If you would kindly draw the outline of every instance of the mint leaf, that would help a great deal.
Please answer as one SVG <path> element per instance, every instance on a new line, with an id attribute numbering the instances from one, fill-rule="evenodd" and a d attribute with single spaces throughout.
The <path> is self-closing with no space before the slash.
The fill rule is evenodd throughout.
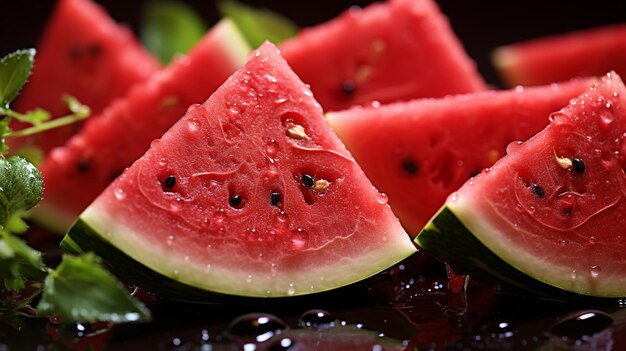
<path id="1" fill-rule="evenodd" d="M 146 321 L 151 319 L 149 310 L 141 303 L 132 297 L 126 288 L 119 283 L 109 272 L 103 269 L 97 256 L 89 253 L 79 256 L 64 255 L 60 265 L 45 278 L 42 297 L 37 307 L 38 312 L 45 316 L 58 315 L 64 321 L 71 321 L 94 322 L 99 321 L 116 323 Z"/>
<path id="2" fill-rule="evenodd" d="M 43 181 L 41 175 L 35 166 L 23 158 L 18 156 L 13 156 L 7 159 L 0 158 L 0 227 L 5 228 L 12 214 L 30 209 L 40 201 L 43 191 Z"/>
<path id="3" fill-rule="evenodd" d="M 0 59 L 0 108 L 9 109 L 9 103 L 15 98 L 30 75 L 36 50 L 32 49 L 25 50 L 21 50 L 8 54 Z"/>
<path id="4" fill-rule="evenodd" d="M 168 63 L 177 54 L 181 54 L 185 53 L 203 36 L 206 31 L 206 27 L 202 20 L 194 10 L 182 2 L 169 0 L 158 0 L 147 3 L 143 9 L 142 15 L 141 36 L 143 44 L 164 63 Z"/>
<path id="5" fill-rule="evenodd" d="M 50 119 L 51 115 L 48 111 L 41 108 L 36 108 L 36 109 L 29 111 L 20 118 L 18 118 L 22 121 L 28 122 L 32 124 L 39 124 L 44 122 Z"/>
<path id="6" fill-rule="evenodd" d="M 44 156 L 42 150 L 36 146 L 32 145 L 26 145 L 21 147 L 12 154 L 23 157 L 28 161 L 37 167 L 43 163 Z"/>
<path id="7" fill-rule="evenodd" d="M 239 2 L 235 0 L 222 0 L 218 2 L 218 9 L 223 16 L 231 18 L 238 27 L 252 48 L 259 47 L 266 39 L 277 45 L 284 40 L 294 36 L 298 31 L 298 27 L 289 19 L 275 12 L 265 9 L 252 7 Z"/>
<path id="8" fill-rule="evenodd" d="M 46 270 L 42 261 L 42 257 L 41 253 L 31 248 L 21 239 L 3 230 L 0 235 L 0 279 L 2 279 L 6 287 L 11 290 L 18 290 L 23 289 L 26 285 L 26 281 L 43 279 Z"/>

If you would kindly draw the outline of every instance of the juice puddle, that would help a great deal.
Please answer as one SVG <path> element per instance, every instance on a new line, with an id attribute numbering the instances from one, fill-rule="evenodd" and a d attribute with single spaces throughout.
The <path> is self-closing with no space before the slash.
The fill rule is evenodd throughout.
<path id="1" fill-rule="evenodd" d="M 582 349 L 589 350 L 626 350 L 626 310 L 617 303 L 576 305 L 532 299 L 498 292 L 494 286 L 473 278 L 468 285 L 466 278 L 455 275 L 423 253 L 419 253 L 387 271 L 355 285 L 318 295 L 275 300 L 255 300 L 235 299 L 218 304 L 202 304 L 168 300 L 155 301 L 150 307 L 155 320 L 148 324 L 131 324 L 115 326 L 80 324 L 62 329 L 43 318 L 27 318 L 19 329 L 0 322 L 0 350 L 87 350 L 162 350 L 186 351 L 251 350 L 421 350 L 554 350 Z"/>

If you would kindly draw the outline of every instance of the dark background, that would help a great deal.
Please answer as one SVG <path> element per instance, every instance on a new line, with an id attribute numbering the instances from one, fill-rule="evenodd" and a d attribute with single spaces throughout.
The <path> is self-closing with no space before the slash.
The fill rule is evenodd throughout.
<path id="1" fill-rule="evenodd" d="M 517 1 L 495 0 L 437 0 L 443 12 L 449 17 L 451 25 L 464 44 L 469 54 L 477 61 L 479 68 L 489 83 L 500 84 L 489 62 L 490 51 L 496 46 L 520 40 L 592 27 L 604 24 L 626 22 L 626 14 L 623 1 L 619 0 L 572 1 L 560 0 L 533 0 Z M 0 53 L 3 54 L 21 48 L 35 46 L 38 37 L 55 2 L 54 0 L 0 0 Z M 300 26 L 310 26 L 330 19 L 351 5 L 365 6 L 373 1 L 362 0 L 348 1 L 344 0 L 330 1 L 258 0 L 240 0 L 248 4 L 268 8 L 288 16 Z M 138 33 L 142 5 L 148 0 L 138 1 L 98 0 L 117 21 L 129 24 Z M 215 2 L 210 0 L 181 0 L 186 2 L 198 11 L 208 24 L 215 23 L 218 18 Z"/>

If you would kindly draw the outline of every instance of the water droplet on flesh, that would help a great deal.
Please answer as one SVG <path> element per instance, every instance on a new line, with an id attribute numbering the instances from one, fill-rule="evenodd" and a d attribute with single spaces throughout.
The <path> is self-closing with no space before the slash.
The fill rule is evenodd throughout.
<path id="1" fill-rule="evenodd" d="M 520 141 L 515 141 L 510 143 L 509 143 L 506 148 L 506 154 L 511 154 L 515 152 L 522 144 L 522 142 Z"/>
<path id="2" fill-rule="evenodd" d="M 267 157 L 273 158 L 277 156 L 279 146 L 277 141 L 273 139 L 271 139 L 271 140 L 267 142 L 265 149 L 266 153 L 269 156 Z"/>
<path id="3" fill-rule="evenodd" d="M 290 240 L 291 244 L 291 247 L 296 250 L 299 250 L 304 248 L 307 246 L 309 238 L 308 232 L 301 228 L 298 228 L 298 229 L 292 232 Z"/>
<path id="4" fill-rule="evenodd" d="M 200 124 L 197 120 L 191 119 L 193 120 L 189 120 L 187 124 L 188 131 L 191 133 L 195 133 L 199 131 L 200 129 Z"/>
<path id="5" fill-rule="evenodd" d="M 124 200 L 126 198 L 126 194 L 124 190 L 121 188 L 117 188 L 114 193 L 116 199 L 120 200 Z"/>
<path id="6" fill-rule="evenodd" d="M 377 195 L 377 200 L 380 204 L 384 205 L 388 203 L 388 198 L 386 194 L 384 193 L 379 193 L 378 197 Z"/>
<path id="7" fill-rule="evenodd" d="M 610 125 L 614 120 L 614 115 L 611 113 L 605 112 L 601 112 L 600 115 L 601 122 L 606 126 Z"/>
<path id="8" fill-rule="evenodd" d="M 215 224 L 215 225 L 219 227 L 223 225 L 226 218 L 226 214 L 224 209 L 219 209 L 214 215 L 213 220 Z"/>

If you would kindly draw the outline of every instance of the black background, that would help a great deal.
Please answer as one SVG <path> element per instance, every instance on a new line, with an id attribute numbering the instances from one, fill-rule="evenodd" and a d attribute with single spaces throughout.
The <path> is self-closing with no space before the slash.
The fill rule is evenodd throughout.
<path id="1" fill-rule="evenodd" d="M 468 52 L 477 62 L 479 68 L 489 83 L 500 84 L 489 60 L 490 51 L 496 46 L 521 40 L 613 23 L 626 22 L 626 14 L 622 0 L 568 1 L 533 0 L 519 1 L 493 0 L 436 0 L 445 14 L 449 17 L 451 25 L 464 44 Z M 35 46 L 38 37 L 55 2 L 54 0 L 0 0 L 0 53 L 6 53 L 21 48 Z M 243 0 L 247 4 L 269 8 L 288 16 L 301 26 L 310 26 L 330 19 L 352 5 L 364 6 L 373 1 L 362 0 L 348 1 L 342 0 L 328 1 Z M 98 0 L 118 22 L 129 24 L 138 33 L 142 6 L 148 0 L 136 1 Z M 198 11 L 208 24 L 216 23 L 218 16 L 214 0 L 180 0 L 186 2 Z"/>

